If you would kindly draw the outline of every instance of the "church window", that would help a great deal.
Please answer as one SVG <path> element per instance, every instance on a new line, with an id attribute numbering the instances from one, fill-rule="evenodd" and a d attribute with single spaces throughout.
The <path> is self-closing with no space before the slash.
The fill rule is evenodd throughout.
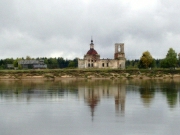
<path id="1" fill-rule="evenodd" d="M 102 63 L 102 67 L 104 67 L 104 63 Z"/>
<path id="2" fill-rule="evenodd" d="M 88 63 L 88 67 L 90 67 L 90 63 Z"/>
<path id="3" fill-rule="evenodd" d="M 107 68 L 109 66 L 108 62 L 107 64 Z"/>
<path id="4" fill-rule="evenodd" d="M 118 52 L 122 51 L 121 50 L 120 46 L 118 46 Z"/>
<path id="5" fill-rule="evenodd" d="M 93 63 L 92 62 L 91 67 L 93 67 Z"/>

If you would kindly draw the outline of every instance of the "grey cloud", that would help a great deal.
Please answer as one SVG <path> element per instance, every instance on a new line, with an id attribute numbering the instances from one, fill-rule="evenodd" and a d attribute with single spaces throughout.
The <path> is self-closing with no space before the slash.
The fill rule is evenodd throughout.
<path id="1" fill-rule="evenodd" d="M 178 53 L 180 50 L 177 45 L 179 41 L 178 37 L 180 30 L 180 20 L 178 17 L 180 13 L 178 6 L 180 2 L 175 0 L 171 2 L 167 0 L 163 1 L 158 0 L 157 4 L 150 8 L 149 7 L 138 10 L 133 9 L 130 0 L 125 4 L 121 0 L 113 2 L 107 0 L 93 1 L 87 1 L 79 0 L 75 1 L 69 0 L 64 1 L 64 0 L 59 1 L 55 0 L 50 1 L 46 0 L 41 0 L 37 1 L 33 0 L 29 1 L 25 1 L 1 0 L 0 5 L 1 12 L 0 13 L 0 45 L 1 58 L 12 57 L 24 57 L 27 55 L 34 57 L 42 56 L 47 57 L 54 56 L 58 57 L 71 58 L 78 57 L 82 58 L 84 54 L 88 51 L 91 36 L 93 36 L 95 48 L 102 57 L 107 58 L 112 58 L 114 51 L 114 44 L 117 42 L 125 42 L 126 59 L 138 59 L 142 55 L 143 51 L 149 50 L 155 58 L 163 58 L 167 52 L 168 48 L 173 47 Z M 160 47 L 160 50 L 156 49 Z"/>

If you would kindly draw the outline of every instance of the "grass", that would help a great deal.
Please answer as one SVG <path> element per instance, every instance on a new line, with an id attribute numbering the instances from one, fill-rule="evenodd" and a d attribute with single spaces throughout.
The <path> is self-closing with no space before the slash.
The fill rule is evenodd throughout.
<path id="1" fill-rule="evenodd" d="M 54 76 L 50 74 L 45 74 L 44 77 L 48 79 L 55 79 L 55 76 Z"/>
<path id="2" fill-rule="evenodd" d="M 118 69 L 39 69 L 33 70 L 35 69 L 31 69 L 27 70 L 0 70 L 0 75 L 1 77 L 6 76 L 13 76 L 16 78 L 20 78 L 24 75 L 25 76 L 43 76 L 47 78 L 51 78 L 60 77 L 64 75 L 67 75 L 75 77 L 83 77 L 88 78 L 88 76 L 92 76 L 100 78 L 100 77 L 111 78 L 123 78 L 123 77 L 127 78 L 131 78 L 133 74 L 134 75 L 140 75 L 140 74 L 151 78 L 158 77 L 164 77 L 164 75 L 169 75 L 173 77 L 174 74 L 180 74 L 180 69 L 175 70 L 165 69 L 151 69 L 153 70 L 145 69 L 128 69 L 124 70 Z"/>

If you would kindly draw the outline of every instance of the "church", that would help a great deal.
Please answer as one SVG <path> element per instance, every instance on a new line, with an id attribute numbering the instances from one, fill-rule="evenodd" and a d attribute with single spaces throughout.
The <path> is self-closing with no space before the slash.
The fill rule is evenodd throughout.
<path id="1" fill-rule="evenodd" d="M 90 46 L 90 48 L 86 54 L 84 55 L 84 59 L 78 59 L 78 68 L 102 68 L 119 69 L 125 69 L 125 63 L 126 59 L 125 58 L 124 47 L 124 43 L 115 43 L 115 48 L 114 59 L 100 59 L 100 56 L 94 48 L 94 44 L 92 39 L 91 41 Z"/>

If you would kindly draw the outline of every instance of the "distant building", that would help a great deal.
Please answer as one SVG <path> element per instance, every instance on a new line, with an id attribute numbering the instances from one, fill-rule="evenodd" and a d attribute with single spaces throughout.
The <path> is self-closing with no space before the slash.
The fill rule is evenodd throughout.
<path id="1" fill-rule="evenodd" d="M 93 40 L 91 40 L 90 49 L 84 56 L 84 59 L 78 59 L 78 68 L 108 68 L 117 69 L 117 68 L 121 69 L 125 69 L 125 63 L 126 59 L 125 58 L 124 47 L 124 43 L 117 43 L 115 44 L 115 48 L 114 59 L 100 59 L 100 56 L 94 48 L 94 45 Z"/>
<path id="2" fill-rule="evenodd" d="M 10 69 L 14 69 L 14 65 L 12 64 L 7 64 L 7 68 Z"/>
<path id="3" fill-rule="evenodd" d="M 19 66 L 20 64 L 23 69 L 44 69 L 48 67 L 46 66 L 48 65 L 44 64 L 44 60 L 19 60 L 18 63 Z"/>

